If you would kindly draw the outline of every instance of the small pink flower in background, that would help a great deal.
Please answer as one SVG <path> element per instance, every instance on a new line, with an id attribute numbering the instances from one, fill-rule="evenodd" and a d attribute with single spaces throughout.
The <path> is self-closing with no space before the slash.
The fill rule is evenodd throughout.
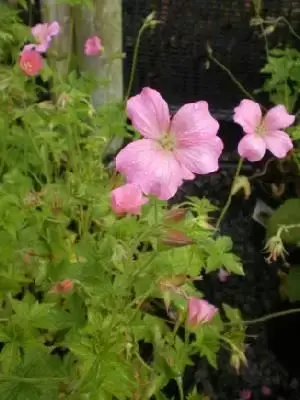
<path id="1" fill-rule="evenodd" d="M 24 52 L 29 51 L 33 50 L 32 51 L 36 50 L 36 45 L 34 44 L 28 44 L 24 46 L 22 51 L 21 54 Z"/>
<path id="2" fill-rule="evenodd" d="M 129 182 L 136 182 L 145 194 L 151 194 L 163 200 L 167 200 L 174 196 L 177 190 L 182 184 L 184 180 L 192 180 L 195 174 L 206 174 L 217 171 L 219 167 L 218 160 L 223 149 L 223 143 L 217 135 L 219 125 L 209 112 L 207 102 L 203 101 L 187 104 L 180 108 L 171 121 L 168 106 L 161 96 L 159 92 L 150 88 L 144 88 L 141 93 L 129 99 L 127 103 L 127 113 L 135 129 L 145 138 L 132 142 L 120 151 L 116 157 L 116 169 L 124 174 Z"/>
<path id="3" fill-rule="evenodd" d="M 68 293 L 72 291 L 74 287 L 74 284 L 72 280 L 67 279 L 53 285 L 50 291 L 53 293 Z"/>
<path id="4" fill-rule="evenodd" d="M 242 400 L 250 400 L 252 397 L 252 391 L 245 389 L 240 392 L 240 396 Z"/>
<path id="5" fill-rule="evenodd" d="M 218 277 L 220 282 L 226 282 L 228 278 L 231 274 L 227 271 L 225 269 L 221 268 L 218 273 Z"/>
<path id="6" fill-rule="evenodd" d="M 193 296 L 189 298 L 188 305 L 188 323 L 192 326 L 196 326 L 200 324 L 203 324 L 210 321 L 214 316 L 217 313 L 218 309 L 205 300 L 204 300 Z"/>
<path id="7" fill-rule="evenodd" d="M 140 214 L 142 205 L 148 202 L 147 198 L 143 196 L 142 192 L 138 186 L 134 184 L 126 184 L 115 189 L 111 193 L 111 205 L 114 212 L 118 215 L 129 214 L 136 215 Z"/>
<path id="8" fill-rule="evenodd" d="M 84 53 L 89 56 L 95 56 L 100 55 L 104 48 L 103 48 L 101 40 L 98 36 L 94 36 L 90 37 L 86 40 L 84 48 Z"/>
<path id="9" fill-rule="evenodd" d="M 267 149 L 277 158 L 284 158 L 293 147 L 290 137 L 282 130 L 292 125 L 295 119 L 295 116 L 289 114 L 283 105 L 277 105 L 269 110 L 263 118 L 262 116 L 262 112 L 259 104 L 251 100 L 244 99 L 234 110 L 234 121 L 242 126 L 245 135 L 239 143 L 238 148 L 239 155 L 252 162 L 259 161 L 263 158 Z"/>
<path id="10" fill-rule="evenodd" d="M 35 46 L 35 50 L 42 53 L 47 51 L 53 37 L 58 35 L 60 31 L 60 27 L 58 22 L 54 21 L 55 22 L 49 23 L 38 24 L 31 28 L 32 34 L 35 38 L 37 42 L 37 45 Z"/>
<path id="11" fill-rule="evenodd" d="M 40 54 L 40 53 L 34 50 L 23 50 L 20 55 L 19 64 L 20 67 L 24 73 L 28 76 L 34 76 L 38 75 L 38 74 L 43 67 L 44 63 L 43 64 L 43 59 Z"/>
<path id="12" fill-rule="evenodd" d="M 266 396 L 271 396 L 272 392 L 271 388 L 267 386 L 262 386 L 262 389 L 261 390 L 263 395 Z"/>

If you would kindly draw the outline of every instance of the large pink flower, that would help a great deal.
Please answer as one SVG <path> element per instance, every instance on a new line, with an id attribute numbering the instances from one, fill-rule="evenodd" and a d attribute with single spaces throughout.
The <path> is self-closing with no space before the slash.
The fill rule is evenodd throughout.
<path id="1" fill-rule="evenodd" d="M 163 200 L 172 198 L 184 180 L 190 180 L 194 178 L 194 174 L 206 174 L 218 170 L 218 160 L 223 149 L 223 143 L 217 135 L 219 125 L 209 112 L 207 102 L 203 101 L 187 104 L 180 108 L 171 121 L 167 104 L 158 92 L 150 88 L 144 88 L 141 93 L 129 99 L 127 103 L 127 113 L 134 127 L 145 137 L 133 142 L 120 151 L 116 158 L 116 169 L 124 174 L 129 182 L 134 182 L 139 185 L 144 193 L 154 195 Z"/>
<path id="2" fill-rule="evenodd" d="M 262 117 L 261 109 L 259 104 L 251 100 L 244 99 L 234 110 L 234 121 L 243 127 L 245 135 L 238 144 L 238 151 L 240 156 L 245 158 L 252 162 L 261 160 L 264 156 L 267 149 L 278 158 L 284 158 L 293 147 L 290 137 L 282 130 L 292 125 L 295 119 L 295 116 L 289 114 L 283 105 L 279 105 L 275 106 L 268 111 L 264 117 Z"/>
<path id="3" fill-rule="evenodd" d="M 212 305 L 205 300 L 204 300 L 193 296 L 189 298 L 188 307 L 188 321 L 189 325 L 194 326 L 208 322 L 212 319 L 217 312 L 217 308 Z"/>
<path id="4" fill-rule="evenodd" d="M 35 47 L 35 50 L 42 53 L 47 51 L 53 37 L 59 34 L 60 30 L 60 26 L 59 26 L 58 22 L 55 21 L 51 23 L 36 24 L 31 30 L 33 35 L 38 43 Z"/>

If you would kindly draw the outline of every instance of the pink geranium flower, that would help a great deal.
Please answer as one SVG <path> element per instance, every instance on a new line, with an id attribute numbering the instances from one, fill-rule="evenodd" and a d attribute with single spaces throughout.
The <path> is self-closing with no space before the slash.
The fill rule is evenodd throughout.
<path id="1" fill-rule="evenodd" d="M 40 54 L 40 53 L 34 50 L 23 50 L 20 55 L 19 64 L 20 67 L 24 73 L 28 76 L 34 76 L 38 75 L 38 74 L 43 67 L 44 63 L 43 64 L 43 59 Z"/>
<path id="2" fill-rule="evenodd" d="M 284 158 L 293 147 L 290 137 L 282 130 L 292 125 L 295 119 L 295 116 L 289 114 L 283 105 L 278 105 L 269 110 L 263 118 L 262 116 L 262 112 L 259 104 L 247 99 L 241 101 L 240 105 L 234 109 L 234 121 L 243 127 L 245 135 L 238 144 L 238 152 L 242 158 L 243 157 L 252 162 L 259 161 L 263 158 L 267 149 L 277 158 Z"/>
<path id="3" fill-rule="evenodd" d="M 245 389 L 240 392 L 240 396 L 242 400 L 250 400 L 252 397 L 252 391 Z"/>
<path id="4" fill-rule="evenodd" d="M 227 280 L 230 275 L 230 273 L 226 270 L 222 268 L 221 268 L 218 273 L 218 275 L 219 281 L 223 283 L 227 281 Z"/>
<path id="5" fill-rule="evenodd" d="M 261 392 L 262 390 L 263 395 L 267 397 L 267 396 L 271 396 L 272 392 L 272 389 L 270 387 L 266 386 L 262 386 Z"/>
<path id="6" fill-rule="evenodd" d="M 132 142 L 120 151 L 116 158 L 116 169 L 124 174 L 129 182 L 134 182 L 139 185 L 144 193 L 154 195 L 163 200 L 172 198 L 185 179 L 190 180 L 194 178 L 194 174 L 206 174 L 218 170 L 218 160 L 223 149 L 223 143 L 217 135 L 219 125 L 209 112 L 207 102 L 203 101 L 187 104 L 180 108 L 171 121 L 170 120 L 168 105 L 157 91 L 150 88 L 144 88 L 141 93 L 129 99 L 127 103 L 127 113 L 133 125 L 145 138 Z"/>
<path id="7" fill-rule="evenodd" d="M 58 22 L 54 21 L 55 22 L 49 23 L 38 24 L 31 28 L 32 35 L 36 38 L 37 43 L 35 46 L 35 50 L 42 53 L 47 51 L 53 37 L 58 35 L 60 31 L 60 27 Z"/>
<path id="8" fill-rule="evenodd" d="M 89 56 L 93 56 L 100 55 L 103 50 L 103 48 L 101 40 L 98 36 L 94 36 L 90 37 L 86 40 L 84 48 L 84 53 Z"/>
<path id="9" fill-rule="evenodd" d="M 129 214 L 136 215 L 140 214 L 142 205 L 148 202 L 148 198 L 144 197 L 140 189 L 137 185 L 133 184 L 126 184 L 113 190 L 111 194 L 111 205 L 114 212 L 118 215 Z"/>
<path id="10" fill-rule="evenodd" d="M 188 305 L 188 321 L 189 325 L 194 326 L 208 322 L 212 319 L 217 312 L 217 308 L 212 305 L 205 300 L 204 300 L 193 296 L 189 298 Z"/>

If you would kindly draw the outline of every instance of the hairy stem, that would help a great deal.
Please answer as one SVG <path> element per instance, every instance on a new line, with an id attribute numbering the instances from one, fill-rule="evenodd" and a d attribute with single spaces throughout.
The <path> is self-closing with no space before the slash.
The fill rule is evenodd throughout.
<path id="1" fill-rule="evenodd" d="M 212 62 L 213 62 L 224 71 L 226 72 L 231 79 L 247 97 L 255 101 L 255 99 L 250 93 L 250 92 L 245 89 L 245 88 L 239 81 L 225 65 L 223 64 L 209 52 L 209 57 Z"/>
<path id="2" fill-rule="evenodd" d="M 231 204 L 232 196 L 232 188 L 234 184 L 236 179 L 239 176 L 242 166 L 244 158 L 240 157 L 236 170 L 232 183 L 230 190 L 229 195 L 216 224 L 216 229 L 218 230 L 220 227 L 221 223 L 223 220 Z"/>
<path id="3" fill-rule="evenodd" d="M 291 309 L 277 312 L 273 313 L 267 315 L 256 319 L 243 321 L 243 324 L 248 325 L 253 325 L 259 323 L 265 322 L 273 319 L 276 318 L 292 314 L 298 313 L 300 312 L 300 308 L 294 308 L 296 309 Z"/>

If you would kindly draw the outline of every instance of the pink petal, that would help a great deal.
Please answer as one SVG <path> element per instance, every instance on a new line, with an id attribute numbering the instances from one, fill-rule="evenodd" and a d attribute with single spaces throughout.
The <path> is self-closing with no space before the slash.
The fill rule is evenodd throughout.
<path id="1" fill-rule="evenodd" d="M 238 145 L 238 152 L 240 156 L 245 158 L 251 162 L 254 162 L 259 161 L 264 157 L 266 150 L 266 144 L 264 140 L 259 135 L 255 134 L 246 134 L 240 141 Z"/>
<path id="2" fill-rule="evenodd" d="M 25 52 L 33 50 L 36 50 L 36 45 L 34 44 L 27 44 L 26 46 L 25 44 L 22 50 L 21 55 L 24 51 Z"/>
<path id="3" fill-rule="evenodd" d="M 104 48 L 103 48 L 101 39 L 98 36 L 94 35 L 96 36 L 92 36 L 87 39 L 84 46 L 84 53 L 88 56 L 96 56 L 100 55 Z"/>
<path id="4" fill-rule="evenodd" d="M 43 53 L 46 52 L 49 47 L 50 43 L 51 42 L 44 42 L 42 43 L 41 43 L 35 46 L 35 50 L 39 52 L 39 53 Z"/>
<path id="5" fill-rule="evenodd" d="M 234 110 L 234 115 L 233 117 L 234 121 L 242 127 L 245 133 L 255 133 L 256 130 L 261 123 L 262 118 L 262 114 L 261 109 L 259 104 L 251 100 L 244 99 Z"/>
<path id="6" fill-rule="evenodd" d="M 58 22 L 56 21 L 53 22 L 48 25 L 48 35 L 53 36 L 57 36 L 59 34 L 60 30 L 60 26 Z"/>
<path id="7" fill-rule="evenodd" d="M 270 387 L 266 386 L 262 386 L 262 389 L 261 390 L 264 396 L 271 396 L 272 392 L 272 389 Z"/>
<path id="8" fill-rule="evenodd" d="M 37 24 L 31 28 L 32 35 L 36 38 L 38 39 L 42 37 L 46 36 L 47 28 L 46 24 Z"/>
<path id="9" fill-rule="evenodd" d="M 205 138 L 217 135 L 219 124 L 211 115 L 208 108 L 208 103 L 204 101 L 199 101 L 199 102 L 187 104 L 180 108 L 173 118 L 171 124 L 171 130 L 177 137 L 178 146 L 194 146 L 201 143 L 204 137 Z"/>
<path id="10" fill-rule="evenodd" d="M 141 93 L 129 99 L 127 103 L 127 112 L 128 116 L 136 130 L 146 138 L 154 139 L 158 138 L 163 134 L 167 132 L 169 128 L 170 121 L 168 105 L 163 99 L 159 92 L 150 88 L 143 88 Z"/>
<path id="11" fill-rule="evenodd" d="M 295 120 L 295 116 L 293 115 L 288 114 L 288 113 L 284 105 L 277 105 L 269 110 L 265 116 L 263 121 L 264 125 L 266 131 L 275 131 L 283 129 L 288 127 L 293 124 Z"/>
<path id="12" fill-rule="evenodd" d="M 200 300 L 196 297 L 193 296 L 189 298 L 188 307 L 188 322 L 192 324 L 197 323 L 198 305 L 198 300 Z"/>
<path id="13" fill-rule="evenodd" d="M 126 177 L 128 182 L 138 184 L 144 193 L 153 195 L 163 200 L 167 200 L 174 196 L 177 190 L 181 186 L 183 179 L 187 179 L 186 172 L 177 161 L 172 153 L 164 150 L 157 142 L 149 139 L 142 139 L 131 143 L 121 150 L 116 157 L 116 167 L 117 171 L 122 172 Z"/>
<path id="14" fill-rule="evenodd" d="M 216 307 L 215 307 L 205 300 L 204 299 L 200 299 L 194 296 L 189 297 L 188 306 L 188 323 L 191 325 L 196 325 L 205 323 L 210 321 L 214 316 L 217 311 L 218 311 Z"/>
<path id="15" fill-rule="evenodd" d="M 126 184 L 113 190 L 111 194 L 111 205 L 114 212 L 118 215 L 126 214 L 131 214 L 135 215 L 140 214 L 142 205 L 148 202 L 148 198 L 144 197 L 140 189 L 137 185 L 133 184 Z"/>
<path id="16" fill-rule="evenodd" d="M 278 130 L 273 132 L 267 133 L 264 137 L 267 149 L 274 155 L 278 158 L 284 158 L 287 154 L 293 147 L 293 144 L 291 139 L 285 132 L 281 131 Z"/>
<path id="17" fill-rule="evenodd" d="M 221 268 L 218 273 L 218 275 L 219 281 L 223 283 L 227 281 L 227 280 L 230 275 L 230 273 L 226 270 L 222 268 Z"/>
<path id="18" fill-rule="evenodd" d="M 178 148 L 173 152 L 176 158 L 185 168 L 193 173 L 202 174 L 206 174 L 214 172 L 219 169 L 219 165 L 218 160 L 220 156 L 223 149 L 223 143 L 219 137 L 215 136 L 208 139 L 202 139 L 201 143 L 193 147 L 182 147 Z"/>
<path id="19" fill-rule="evenodd" d="M 240 394 L 242 400 L 250 400 L 252 397 L 252 391 L 245 389 L 241 391 Z"/>

